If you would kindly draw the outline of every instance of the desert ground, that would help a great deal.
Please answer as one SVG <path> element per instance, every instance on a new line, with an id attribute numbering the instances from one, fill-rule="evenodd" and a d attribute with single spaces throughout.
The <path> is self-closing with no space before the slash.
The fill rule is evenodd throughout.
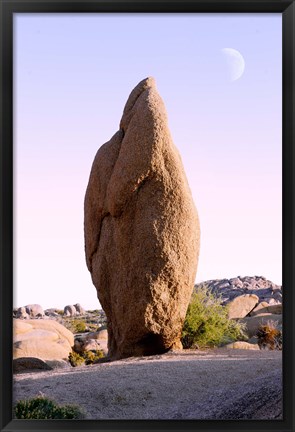
<path id="1" fill-rule="evenodd" d="M 282 351 L 223 349 L 213 349 L 211 350 L 187 350 L 170 352 L 160 355 L 127 359 L 73 368 L 69 366 L 44 372 L 19 373 L 14 375 L 14 400 L 30 398 L 42 394 L 63 404 L 73 403 L 78 405 L 83 409 L 86 419 L 228 419 L 267 419 L 282 420 Z"/>

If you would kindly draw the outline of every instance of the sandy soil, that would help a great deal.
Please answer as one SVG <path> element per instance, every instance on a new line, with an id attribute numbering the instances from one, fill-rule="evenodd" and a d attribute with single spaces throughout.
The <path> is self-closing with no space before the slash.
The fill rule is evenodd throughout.
<path id="1" fill-rule="evenodd" d="M 112 362 L 74 368 L 70 367 L 46 372 L 22 373 L 14 376 L 14 401 L 35 396 L 40 392 L 60 403 L 74 403 L 82 407 L 86 415 L 86 419 L 259 419 L 282 419 L 282 353 L 278 351 L 257 351 L 220 349 L 204 351 L 180 351 L 157 356 L 133 358 Z"/>

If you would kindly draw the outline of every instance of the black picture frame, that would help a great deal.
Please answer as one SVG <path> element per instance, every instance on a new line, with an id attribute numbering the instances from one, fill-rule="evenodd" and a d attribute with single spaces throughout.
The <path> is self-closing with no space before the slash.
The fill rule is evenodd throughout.
<path id="1" fill-rule="evenodd" d="M 294 312 L 295 308 L 294 297 L 295 268 L 294 261 L 294 186 L 295 166 L 294 162 L 295 88 L 295 8 L 294 1 L 288 0 L 202 0 L 151 1 L 131 0 L 126 1 L 74 0 L 0 0 L 1 56 L 1 94 L 0 131 L 1 135 L 0 148 L 0 188 L 1 194 L 0 237 L 1 243 L 0 256 L 0 328 L 1 332 L 0 361 L 0 382 L 1 390 L 0 421 L 1 431 L 28 431 L 97 430 L 101 431 L 138 430 L 155 431 L 166 430 L 177 431 L 188 430 L 209 431 L 219 430 L 268 431 L 275 430 L 288 432 L 295 430 L 294 413 L 294 394 L 295 390 L 294 373 Z M 13 13 L 39 13 L 62 12 L 66 13 L 101 12 L 132 13 L 136 12 L 171 13 L 213 12 L 218 13 L 282 13 L 283 31 L 283 186 L 283 271 L 284 305 L 283 320 L 284 326 L 283 371 L 283 421 L 259 420 L 202 421 L 197 420 L 161 421 L 157 420 L 127 421 L 94 421 L 90 420 L 70 421 L 12 420 L 12 320 L 13 298 Z"/>

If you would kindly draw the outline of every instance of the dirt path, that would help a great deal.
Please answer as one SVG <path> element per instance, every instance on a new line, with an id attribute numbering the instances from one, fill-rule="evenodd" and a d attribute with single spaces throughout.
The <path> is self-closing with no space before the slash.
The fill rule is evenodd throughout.
<path id="1" fill-rule="evenodd" d="M 141 358 L 133 358 L 113 362 L 75 368 L 59 369 L 47 372 L 19 374 L 14 376 L 14 399 L 18 400 L 36 396 L 41 391 L 45 396 L 53 398 L 60 403 L 75 403 L 82 407 L 88 419 L 282 419 L 282 352 L 276 351 L 221 350 L 168 353 L 164 355 Z"/>

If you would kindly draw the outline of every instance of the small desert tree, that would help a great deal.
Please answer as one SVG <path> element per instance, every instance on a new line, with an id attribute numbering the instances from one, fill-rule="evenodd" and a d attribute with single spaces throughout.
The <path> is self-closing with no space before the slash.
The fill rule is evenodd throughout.
<path id="1" fill-rule="evenodd" d="M 207 286 L 203 285 L 196 290 L 193 294 L 187 312 L 182 333 L 182 341 L 184 348 L 199 348 L 219 346 L 223 344 L 237 340 L 246 340 L 244 332 L 245 326 L 241 323 L 237 321 L 228 319 L 228 311 L 226 306 L 223 306 L 221 298 L 211 292 Z"/>

